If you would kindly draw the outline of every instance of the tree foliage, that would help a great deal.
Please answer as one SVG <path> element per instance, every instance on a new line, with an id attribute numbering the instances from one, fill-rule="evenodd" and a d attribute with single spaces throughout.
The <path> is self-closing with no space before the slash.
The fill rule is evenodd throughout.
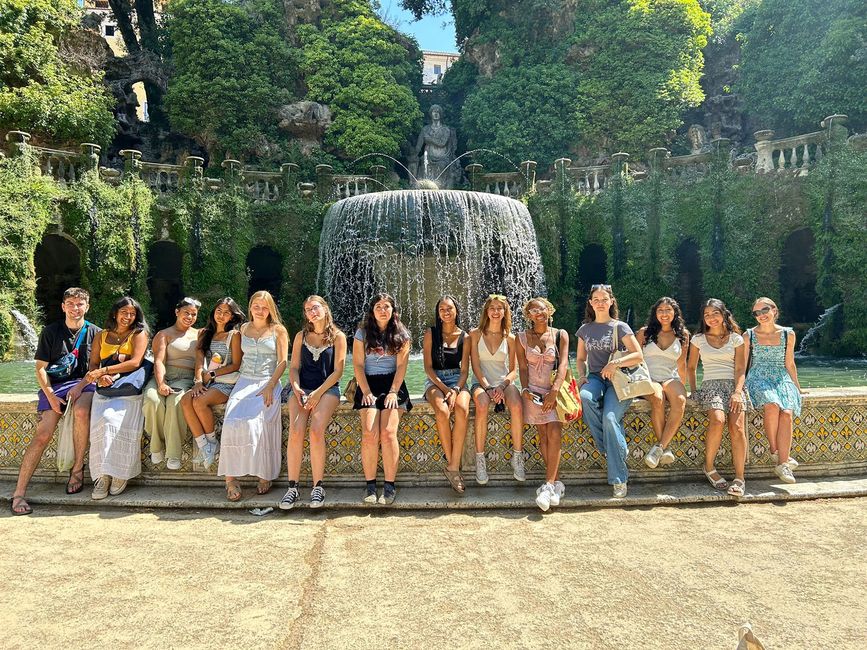
<path id="1" fill-rule="evenodd" d="M 91 141 L 106 145 L 114 135 L 115 127 L 111 110 L 114 103 L 98 76 L 64 62 L 58 54 L 58 47 L 63 38 L 77 28 L 80 13 L 74 0 L 0 0 L 0 128 L 21 129 L 55 143 Z"/>
<path id="2" fill-rule="evenodd" d="M 817 117 L 840 113 L 849 115 L 850 123 L 861 126 L 867 123 L 867 5 L 859 0 L 829 0 L 817 3 L 810 0 L 765 0 L 743 15 L 740 25 L 742 43 L 740 77 L 735 90 L 742 96 L 746 109 L 753 114 L 754 120 L 767 128 L 790 134 L 815 130 Z"/>

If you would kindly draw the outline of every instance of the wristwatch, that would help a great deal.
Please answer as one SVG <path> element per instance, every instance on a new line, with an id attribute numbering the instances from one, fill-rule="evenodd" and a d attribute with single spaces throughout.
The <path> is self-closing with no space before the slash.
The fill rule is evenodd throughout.
<path id="1" fill-rule="evenodd" d="M 216 377 L 217 376 L 215 371 L 214 370 L 210 370 L 208 374 L 209 374 L 211 382 L 215 381 Z"/>

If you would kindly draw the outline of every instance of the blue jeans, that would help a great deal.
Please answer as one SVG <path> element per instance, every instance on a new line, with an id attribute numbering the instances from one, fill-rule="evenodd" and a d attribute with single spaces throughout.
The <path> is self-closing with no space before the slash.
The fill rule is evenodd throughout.
<path id="1" fill-rule="evenodd" d="M 580 388 L 580 395 L 583 408 L 583 418 L 591 432 L 597 448 L 607 459 L 607 476 L 609 484 L 626 483 L 628 479 L 628 471 L 626 463 L 627 453 L 627 445 L 622 424 L 622 420 L 625 412 L 631 404 L 631 399 L 620 401 L 611 382 L 604 379 L 597 373 L 589 373 L 587 382 Z"/>

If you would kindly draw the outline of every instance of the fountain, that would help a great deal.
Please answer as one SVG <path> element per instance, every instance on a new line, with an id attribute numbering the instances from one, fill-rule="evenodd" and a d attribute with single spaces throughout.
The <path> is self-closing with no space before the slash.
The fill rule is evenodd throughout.
<path id="1" fill-rule="evenodd" d="M 24 314 L 15 309 L 10 309 L 10 313 L 16 322 L 19 330 L 18 336 L 14 337 L 13 350 L 13 359 L 18 360 L 27 360 L 32 359 L 36 351 L 38 343 L 38 335 L 30 322 Z"/>
<path id="2" fill-rule="evenodd" d="M 524 204 L 512 199 L 495 195 L 455 190 L 417 189 L 368 194 L 340 200 L 330 207 L 325 217 L 320 243 L 318 290 L 328 298 L 338 325 L 352 333 L 373 295 L 384 290 L 397 298 L 403 322 L 412 330 L 415 341 L 432 318 L 434 304 L 440 295 L 447 293 L 455 296 L 463 313 L 463 325 L 469 327 L 477 321 L 480 307 L 490 292 L 508 296 L 515 312 L 530 297 L 545 293 L 544 273 L 530 216 Z"/>
<path id="3" fill-rule="evenodd" d="M 797 351 L 797 355 L 807 355 L 809 350 L 808 345 L 816 336 L 821 330 L 828 326 L 834 313 L 841 307 L 841 302 L 829 308 L 822 313 L 814 326 L 809 329 L 801 340 L 800 344 Z"/>

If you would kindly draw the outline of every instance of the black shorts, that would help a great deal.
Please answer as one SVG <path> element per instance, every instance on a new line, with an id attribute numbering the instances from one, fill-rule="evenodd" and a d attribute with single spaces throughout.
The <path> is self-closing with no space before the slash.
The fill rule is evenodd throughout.
<path id="1" fill-rule="evenodd" d="M 387 395 L 391 388 L 395 373 L 390 373 L 379 375 L 365 375 L 371 393 L 376 396 L 376 402 L 369 406 L 361 404 L 363 396 L 359 385 L 356 388 L 353 405 L 353 409 L 358 410 L 365 408 L 375 408 L 379 410 L 385 410 L 384 402 Z M 397 394 L 399 408 L 409 411 L 413 408 L 405 382 L 402 382 Z"/>

